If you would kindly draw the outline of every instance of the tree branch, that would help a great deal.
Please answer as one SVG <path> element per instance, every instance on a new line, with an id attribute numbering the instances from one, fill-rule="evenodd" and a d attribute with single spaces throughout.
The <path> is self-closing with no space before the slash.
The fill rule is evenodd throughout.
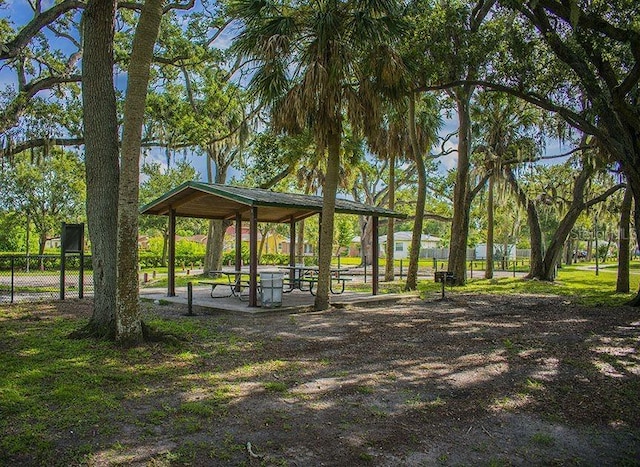
<path id="1" fill-rule="evenodd" d="M 492 90 L 506 93 L 522 99 L 542 109 L 558 114 L 571 125 L 588 134 L 600 134 L 603 132 L 576 112 L 565 107 L 556 104 L 547 98 L 536 93 L 525 91 L 501 84 L 483 80 L 455 80 L 450 82 L 442 84 L 423 86 L 414 89 L 414 92 L 439 91 L 446 90 L 459 86 L 466 85 L 475 85 Z"/>
<path id="2" fill-rule="evenodd" d="M 66 13 L 75 9 L 82 9 L 86 7 L 85 3 L 79 0 L 64 0 L 49 9 L 41 13 L 36 12 L 36 14 L 32 20 L 20 30 L 18 34 L 10 41 L 0 45 L 0 60 L 5 60 L 15 58 L 34 37 L 40 30 L 49 25 Z"/>
<path id="3" fill-rule="evenodd" d="M 626 188 L 626 183 L 620 183 L 610 188 L 600 195 L 592 199 L 584 204 L 584 208 L 588 208 L 596 204 L 606 200 L 607 198 L 617 191 L 621 189 Z"/>
<path id="4" fill-rule="evenodd" d="M 49 89 L 59 84 L 77 82 L 81 81 L 81 75 L 69 75 L 65 76 L 51 76 L 34 81 L 25 85 L 12 102 L 7 105 L 0 113 L 0 132 L 4 131 L 8 128 L 15 124 L 18 119 L 29 103 L 32 97 L 42 90 Z"/>
<path id="5" fill-rule="evenodd" d="M 195 0 L 189 0 L 188 2 L 183 4 L 183 3 L 178 2 L 170 3 L 165 6 L 162 13 L 166 13 L 172 10 L 188 10 L 194 7 L 195 5 Z"/>
<path id="6" fill-rule="evenodd" d="M 141 10 L 143 5 L 142 3 L 132 2 L 120 1 L 122 2 L 118 2 L 117 7 L 123 9 L 127 9 L 131 10 L 140 11 Z"/>
<path id="7" fill-rule="evenodd" d="M 70 146 L 79 146 L 84 145 L 84 138 L 36 138 L 18 144 L 14 146 L 8 146 L 10 147 L 0 149 L 0 159 L 10 157 L 30 149 L 49 146 L 61 146 L 65 147 Z"/>

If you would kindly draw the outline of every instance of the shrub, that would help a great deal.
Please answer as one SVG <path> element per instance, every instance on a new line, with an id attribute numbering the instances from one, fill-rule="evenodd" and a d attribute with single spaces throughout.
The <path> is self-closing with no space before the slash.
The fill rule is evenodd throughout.
<path id="1" fill-rule="evenodd" d="M 260 263 L 264 265 L 287 265 L 289 262 L 289 256 L 285 254 L 280 254 L 266 253 L 261 256 Z"/>

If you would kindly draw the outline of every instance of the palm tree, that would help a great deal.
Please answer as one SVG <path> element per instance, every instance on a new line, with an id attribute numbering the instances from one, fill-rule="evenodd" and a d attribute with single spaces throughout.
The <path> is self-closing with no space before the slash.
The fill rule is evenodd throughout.
<path id="1" fill-rule="evenodd" d="M 139 164 L 145 106 L 154 46 L 159 32 L 163 11 L 163 2 L 159 0 L 150 0 L 144 3 L 134 38 L 130 64 L 128 70 L 127 91 L 125 100 L 118 207 L 118 223 L 117 250 L 118 254 L 116 300 L 116 340 L 124 345 L 135 345 L 143 340 L 143 331 L 138 289 L 138 257 L 137 253 L 138 229 Z"/>
<path id="2" fill-rule="evenodd" d="M 390 104 L 384 112 L 384 117 L 380 126 L 368 140 L 371 151 L 381 159 L 388 161 L 388 185 L 387 205 L 388 209 L 395 210 L 396 168 L 398 158 L 402 161 L 406 159 L 406 152 L 410 144 L 406 128 L 404 111 L 398 109 L 399 105 Z M 394 235 L 395 225 L 394 218 L 388 218 L 387 223 L 387 239 L 385 249 L 385 281 L 394 281 L 394 260 L 395 246 Z"/>
<path id="3" fill-rule="evenodd" d="M 399 8 L 395 0 L 372 1 L 330 0 L 291 3 L 267 0 L 263 1 L 239 0 L 231 5 L 233 15 L 244 21 L 244 29 L 234 43 L 234 50 L 254 66 L 250 87 L 256 98 L 270 107 L 273 117 L 271 123 L 275 129 L 288 133 L 298 133 L 308 129 L 312 132 L 320 151 L 327 154 L 326 173 L 323 190 L 323 202 L 319 252 L 319 277 L 315 308 L 321 310 L 329 307 L 330 264 L 332 251 L 335 202 L 339 178 L 344 111 L 354 118 L 364 117 L 362 101 L 358 99 L 357 84 L 362 82 L 362 69 L 359 65 L 384 50 L 397 39 L 400 23 Z"/>
<path id="4" fill-rule="evenodd" d="M 423 106 L 417 106 L 416 97 L 413 93 L 408 100 L 408 119 L 407 123 L 412 157 L 415 164 L 418 178 L 415 219 L 412 231 L 412 239 L 410 249 L 410 259 L 407 273 L 406 290 L 417 290 L 418 265 L 426 201 L 427 179 L 425 157 L 425 153 L 429 151 L 437 139 L 437 132 L 442 125 L 442 121 L 439 112 L 439 106 L 434 96 L 424 96 L 422 100 Z"/>
<path id="5" fill-rule="evenodd" d="M 478 94 L 474 103 L 471 108 L 472 128 L 474 138 L 477 142 L 474 153 L 483 153 L 485 157 L 484 168 L 489 174 L 487 196 L 487 239 L 485 279 L 493 279 L 494 227 L 494 188 L 499 176 L 508 168 L 502 166 L 509 159 L 508 163 L 512 164 L 532 158 L 531 151 L 538 151 L 540 147 L 536 140 L 536 133 L 542 121 L 540 112 L 532 106 L 512 96 L 484 92 Z M 505 179 L 509 179 L 508 175 L 504 174 Z"/>

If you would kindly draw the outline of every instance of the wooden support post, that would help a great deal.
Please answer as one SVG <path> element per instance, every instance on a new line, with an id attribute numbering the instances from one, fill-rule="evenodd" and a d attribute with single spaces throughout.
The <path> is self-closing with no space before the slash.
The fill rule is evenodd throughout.
<path id="1" fill-rule="evenodd" d="M 290 240 L 289 263 L 290 266 L 295 266 L 295 262 L 296 262 L 295 258 L 296 236 L 296 223 L 293 217 L 291 217 L 290 222 Z"/>
<path id="2" fill-rule="evenodd" d="M 258 255 L 258 223 L 257 219 L 258 215 L 258 207 L 251 207 L 250 230 L 250 268 L 249 275 L 250 273 L 249 290 L 249 307 L 257 307 L 257 277 Z"/>
<path id="3" fill-rule="evenodd" d="M 379 238 L 378 234 L 379 228 L 379 216 L 373 216 L 372 221 L 373 222 L 372 227 L 372 294 L 376 296 L 379 292 Z"/>
<path id="4" fill-rule="evenodd" d="M 238 210 L 235 215 L 235 271 L 240 271 L 242 264 L 242 219 L 241 214 Z"/>
<path id="5" fill-rule="evenodd" d="M 168 253 L 168 290 L 167 295 L 171 297 L 175 296 L 175 275 L 176 257 L 175 253 L 176 247 L 176 241 L 175 237 L 176 233 L 176 213 L 174 208 L 170 208 L 169 214 Z"/>

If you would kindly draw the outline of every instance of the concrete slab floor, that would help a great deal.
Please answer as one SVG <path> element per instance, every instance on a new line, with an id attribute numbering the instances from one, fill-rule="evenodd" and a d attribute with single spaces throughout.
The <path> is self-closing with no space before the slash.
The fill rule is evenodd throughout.
<path id="1" fill-rule="evenodd" d="M 308 311 L 313 311 L 315 297 L 307 291 L 294 290 L 282 295 L 282 307 L 261 307 L 259 302 L 257 307 L 249 307 L 246 298 L 241 300 L 234 296 L 218 296 L 218 291 L 214 291 L 214 298 L 210 296 L 211 286 L 193 286 L 192 304 L 194 308 L 203 308 L 210 312 L 215 311 L 238 312 L 251 314 L 275 312 L 283 312 L 296 313 Z M 381 304 L 405 298 L 416 297 L 417 293 L 390 294 L 372 295 L 368 293 L 347 291 L 341 294 L 330 295 L 330 302 L 333 307 L 342 308 L 349 306 Z M 166 288 L 148 288 L 140 290 L 140 298 L 157 302 L 162 301 L 184 305 L 186 313 L 187 309 L 187 287 L 176 287 L 176 296 L 168 298 Z"/>

